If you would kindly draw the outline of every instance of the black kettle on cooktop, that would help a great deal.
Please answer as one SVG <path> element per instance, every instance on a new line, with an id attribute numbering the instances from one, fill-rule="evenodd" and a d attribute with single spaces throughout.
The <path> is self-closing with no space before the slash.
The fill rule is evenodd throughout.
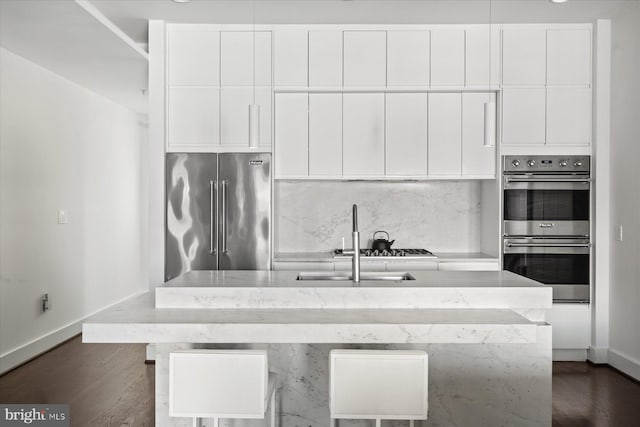
<path id="1" fill-rule="evenodd" d="M 383 230 L 380 230 L 373 233 L 373 240 L 371 249 L 375 251 L 391 251 L 391 247 L 395 240 L 389 240 L 389 233 Z M 386 239 L 382 238 L 376 238 L 377 233 L 383 233 L 386 235 Z"/>

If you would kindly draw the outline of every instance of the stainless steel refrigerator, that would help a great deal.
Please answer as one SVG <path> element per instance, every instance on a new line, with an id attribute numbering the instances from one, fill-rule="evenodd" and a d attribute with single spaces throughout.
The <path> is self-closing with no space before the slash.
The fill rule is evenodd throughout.
<path id="1" fill-rule="evenodd" d="M 271 153 L 228 153 L 218 154 L 196 153 L 168 153 L 166 159 L 166 189 L 165 280 L 169 280 L 191 270 L 271 270 Z"/>

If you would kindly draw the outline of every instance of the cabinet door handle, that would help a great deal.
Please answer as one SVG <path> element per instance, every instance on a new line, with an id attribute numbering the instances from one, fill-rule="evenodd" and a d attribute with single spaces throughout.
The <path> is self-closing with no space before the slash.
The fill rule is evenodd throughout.
<path id="1" fill-rule="evenodd" d="M 495 104 L 491 102 L 485 102 L 484 105 L 484 147 L 494 147 L 495 145 Z"/>

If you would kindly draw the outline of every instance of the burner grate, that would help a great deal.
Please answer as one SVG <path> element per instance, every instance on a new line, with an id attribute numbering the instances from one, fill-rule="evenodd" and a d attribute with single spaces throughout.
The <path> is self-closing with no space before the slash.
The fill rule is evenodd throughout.
<path id="1" fill-rule="evenodd" d="M 360 255 L 364 257 L 392 257 L 421 256 L 430 257 L 434 256 L 433 253 L 425 249 L 392 249 L 388 251 L 386 250 L 381 251 L 370 249 L 360 249 Z M 337 249 L 333 251 L 335 256 L 344 256 L 343 249 Z"/>

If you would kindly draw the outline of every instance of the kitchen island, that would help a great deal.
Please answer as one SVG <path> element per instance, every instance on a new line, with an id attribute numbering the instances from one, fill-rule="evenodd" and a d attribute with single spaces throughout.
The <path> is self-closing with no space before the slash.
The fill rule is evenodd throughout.
<path id="1" fill-rule="evenodd" d="M 88 342 L 156 343 L 156 425 L 190 425 L 190 419 L 168 418 L 168 355 L 172 350 L 191 348 L 264 348 L 268 350 L 270 369 L 279 375 L 278 410 L 282 426 L 328 426 L 328 352 L 335 348 L 424 349 L 429 353 L 429 418 L 423 425 L 444 426 L 506 425 L 511 426 L 551 426 L 551 327 L 544 322 L 545 310 L 551 307 L 551 289 L 508 272 L 453 272 L 435 271 L 411 272 L 415 280 L 350 282 L 318 280 L 299 281 L 297 272 L 277 271 L 192 271 L 152 291 L 127 300 L 88 319 L 83 326 L 83 341 Z M 260 425 L 260 421 L 233 422 L 239 425 Z M 355 425 L 359 423 L 343 421 L 341 425 Z"/>

